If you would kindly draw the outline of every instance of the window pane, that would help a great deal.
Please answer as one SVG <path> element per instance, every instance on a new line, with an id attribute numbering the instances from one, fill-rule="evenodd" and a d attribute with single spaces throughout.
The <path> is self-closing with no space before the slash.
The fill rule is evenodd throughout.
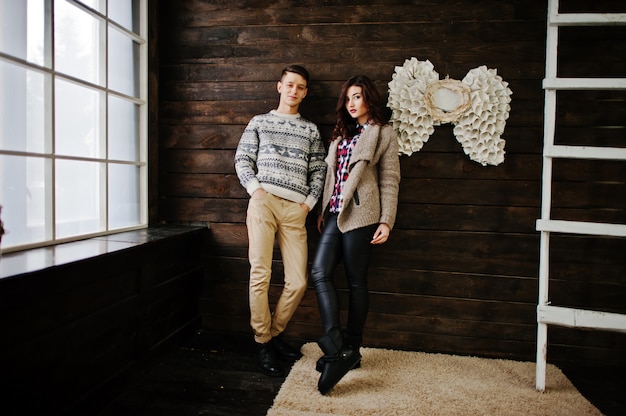
<path id="1" fill-rule="evenodd" d="M 44 245 L 67 239 L 79 239 L 91 234 L 145 225 L 146 200 L 144 193 L 147 176 L 144 149 L 146 138 L 146 128 L 143 114 L 146 89 L 140 83 L 145 80 L 146 63 L 141 57 L 147 47 L 143 35 L 147 2 L 140 0 L 0 0 L 0 205 L 4 206 L 2 218 L 9 233 L 3 237 L 1 249 L 11 251 L 21 246 Z"/>
<path id="2" fill-rule="evenodd" d="M 101 121 L 103 117 L 100 101 L 102 94 L 96 91 L 57 79 L 55 92 L 56 110 L 55 116 L 56 120 L 55 152 L 59 155 L 89 157 L 103 157 L 104 153 L 102 141 L 103 134 L 101 130 L 105 124 Z"/>
<path id="3" fill-rule="evenodd" d="M 2 220 L 7 233 L 2 239 L 2 247 L 40 242 L 51 238 L 51 234 L 46 235 L 46 207 L 51 205 L 46 200 L 46 172 L 49 161 L 41 158 L 23 157 L 0 155 L 0 202 L 2 206 Z"/>
<path id="4" fill-rule="evenodd" d="M 44 32 L 46 25 L 44 9 L 44 0 L 30 0 L 26 1 L 6 0 L 0 0 L 0 51 L 42 66 L 44 65 Z"/>
<path id="5" fill-rule="evenodd" d="M 138 31 L 138 11 L 138 0 L 109 0 L 109 17 L 117 23 L 126 28 L 137 33 Z"/>
<path id="6" fill-rule="evenodd" d="M 139 187 L 140 175 L 138 166 L 110 164 L 109 169 L 109 229 L 121 228 L 140 224 L 140 185 Z"/>
<path id="7" fill-rule="evenodd" d="M 102 22 L 72 4 L 65 1 L 55 1 L 55 62 L 56 70 L 83 80 L 102 85 L 104 77 L 100 70 L 100 45 L 104 40 L 101 32 Z"/>
<path id="8" fill-rule="evenodd" d="M 115 29 L 109 28 L 109 88 L 116 91 L 132 96 L 137 96 L 138 75 L 136 62 L 138 55 L 139 46 L 130 37 Z"/>
<path id="9" fill-rule="evenodd" d="M 56 238 L 63 238 L 92 233 L 105 230 L 101 205 L 104 176 L 104 164 L 91 162 L 56 160 L 55 185 L 56 196 Z"/>
<path id="10" fill-rule="evenodd" d="M 106 9 L 106 0 L 77 0 L 81 3 L 99 12 L 104 14 Z"/>
<path id="11" fill-rule="evenodd" d="M 108 130 L 109 144 L 109 149 L 108 158 L 116 160 L 138 161 L 139 129 L 138 130 L 139 110 L 137 104 L 111 96 L 109 100 Z"/>
<path id="12" fill-rule="evenodd" d="M 0 108 L 0 149 L 6 150 L 42 153 L 50 150 L 45 139 L 46 132 L 45 127 L 49 125 L 49 113 L 46 109 L 45 103 L 49 101 L 50 94 L 45 81 L 49 76 L 15 65 L 0 61 Z"/>

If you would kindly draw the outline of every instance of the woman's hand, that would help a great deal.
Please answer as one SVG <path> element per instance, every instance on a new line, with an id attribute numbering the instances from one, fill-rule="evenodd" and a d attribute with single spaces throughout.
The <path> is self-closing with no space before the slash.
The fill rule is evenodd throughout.
<path id="1" fill-rule="evenodd" d="M 380 223 L 371 241 L 371 244 L 381 244 L 385 243 L 388 239 L 390 233 L 390 229 L 389 225 L 385 223 Z"/>
<path id="2" fill-rule="evenodd" d="M 317 226 L 318 232 L 322 233 L 323 223 L 323 215 L 319 214 L 317 220 Z"/>

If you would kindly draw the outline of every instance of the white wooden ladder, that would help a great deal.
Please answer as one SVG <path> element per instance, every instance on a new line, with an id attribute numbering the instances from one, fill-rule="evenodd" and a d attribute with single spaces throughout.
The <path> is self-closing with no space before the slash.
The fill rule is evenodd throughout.
<path id="1" fill-rule="evenodd" d="M 549 0 L 546 48 L 546 73 L 543 85 L 545 93 L 542 203 L 541 218 L 536 221 L 536 228 L 540 233 L 540 250 L 539 283 L 537 314 L 536 389 L 544 392 L 547 354 L 547 325 L 626 332 L 626 315 L 554 306 L 550 304 L 548 296 L 550 237 L 551 233 L 561 233 L 600 236 L 626 237 L 626 225 L 575 221 L 551 220 L 552 164 L 554 158 L 609 160 L 626 161 L 626 148 L 555 145 L 556 115 L 556 96 L 558 90 L 626 90 L 626 78 L 557 78 L 557 53 L 559 26 L 587 26 L 626 25 L 626 13 L 559 13 L 559 0 Z"/>

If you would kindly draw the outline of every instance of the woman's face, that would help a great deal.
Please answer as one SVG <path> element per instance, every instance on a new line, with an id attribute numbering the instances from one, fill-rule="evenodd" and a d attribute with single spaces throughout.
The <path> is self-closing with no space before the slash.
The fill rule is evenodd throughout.
<path id="1" fill-rule="evenodd" d="M 349 114 L 361 125 L 365 124 L 369 118 L 369 110 L 366 105 L 362 93 L 362 87 L 358 86 L 352 86 L 348 88 L 346 96 L 345 107 Z"/>

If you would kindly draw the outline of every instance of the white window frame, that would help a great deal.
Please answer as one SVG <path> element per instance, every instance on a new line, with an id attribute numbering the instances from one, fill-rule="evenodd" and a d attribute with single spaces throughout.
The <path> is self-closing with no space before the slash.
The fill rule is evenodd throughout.
<path id="1" fill-rule="evenodd" d="M 138 4 L 138 28 L 128 29 L 110 19 L 106 13 L 108 0 L 97 0 L 98 8 L 106 12 L 101 12 L 88 6 L 77 0 L 44 0 L 46 20 L 45 47 L 46 63 L 42 66 L 0 51 L 0 63 L 12 65 L 42 74 L 50 80 L 52 92 L 45 104 L 45 111 L 52 113 L 50 126 L 46 126 L 45 136 L 51 136 L 52 146 L 47 144 L 42 152 L 16 151 L 3 148 L 0 141 L 0 156 L 8 156 L 22 158 L 34 158 L 45 161 L 46 168 L 45 183 L 45 238 L 40 241 L 9 245 L 7 239 L 11 232 L 11 223 L 7 221 L 6 206 L 0 215 L 7 233 L 0 244 L 0 253 L 6 253 L 41 247 L 132 230 L 142 229 L 148 227 L 148 41 L 147 0 L 135 0 Z M 137 158 L 131 161 L 110 159 L 106 151 L 101 157 L 77 157 L 54 154 L 55 128 L 55 90 L 56 80 L 62 80 L 96 91 L 102 95 L 104 105 L 99 108 L 99 118 L 104 121 L 105 143 L 108 143 L 108 113 L 109 97 L 120 98 L 137 106 L 138 140 Z M 109 88 L 108 81 L 108 44 L 103 49 L 105 57 L 100 59 L 98 71 L 102 71 L 107 80 L 101 85 L 83 80 L 57 71 L 53 60 L 55 42 L 52 18 L 55 2 L 65 1 L 104 23 L 104 42 L 109 42 L 109 29 L 120 31 L 138 44 L 137 70 L 138 86 L 134 97 Z M 55 187 L 56 161 L 79 161 L 105 167 L 104 186 L 100 191 L 98 197 L 101 212 L 98 231 L 61 238 L 57 237 L 55 203 L 57 197 Z M 109 183 L 112 174 L 108 168 L 114 166 L 134 166 L 138 168 L 138 223 L 121 228 L 111 228 L 109 206 Z M 2 193 L 0 193 L 0 205 L 6 205 L 2 200 Z M 11 181 L 10 177 L 2 181 Z M 138 33 L 132 31 L 138 29 Z"/>

